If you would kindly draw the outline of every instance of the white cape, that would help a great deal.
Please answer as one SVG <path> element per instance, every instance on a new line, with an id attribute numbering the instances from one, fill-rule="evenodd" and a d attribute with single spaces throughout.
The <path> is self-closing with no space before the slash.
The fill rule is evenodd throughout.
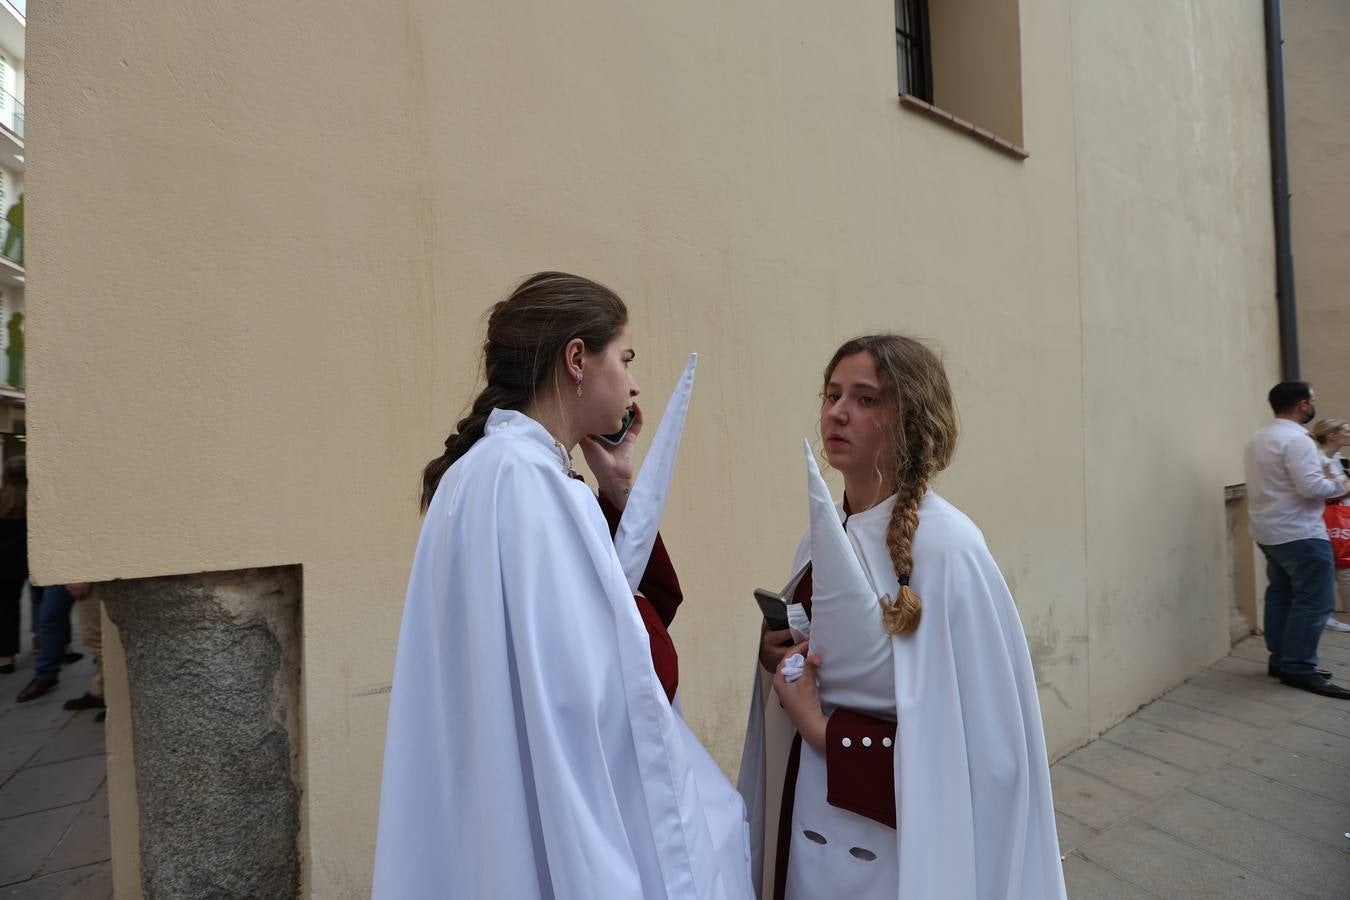
<path id="1" fill-rule="evenodd" d="M 427 513 L 413 564 L 394 673 L 381 795 L 373 894 L 383 900 L 426 898 L 684 898 L 746 900 L 752 896 L 743 803 L 705 750 L 671 707 L 653 670 L 649 640 L 599 506 L 585 485 L 566 476 L 549 433 L 521 412 L 493 411 L 485 437 L 447 471 Z"/>
<path id="2" fill-rule="evenodd" d="M 945 900 L 1055 900 L 1066 897 L 1039 705 L 1027 642 L 1011 594 L 978 529 L 963 513 L 930 491 L 920 503 L 911 586 L 924 603 L 921 623 L 915 634 L 890 638 L 897 725 L 894 759 L 900 898 L 941 898 Z M 895 596 L 899 585 L 885 543 L 885 515 L 846 533 L 808 449 L 808 486 L 812 502 L 812 530 L 799 551 L 794 573 L 812 561 L 814 587 L 831 594 L 831 601 L 864 602 L 863 596 L 843 597 L 843 592 L 868 593 L 866 602 L 875 603 L 878 593 Z M 770 681 L 757 668 L 739 786 L 749 808 L 755 880 L 770 895 L 784 764 L 792 729 L 777 702 L 767 702 Z M 822 654 L 822 703 L 831 703 L 825 677 L 833 658 L 850 664 L 866 650 L 851 655 L 844 635 L 829 632 L 817 605 L 811 647 Z"/>

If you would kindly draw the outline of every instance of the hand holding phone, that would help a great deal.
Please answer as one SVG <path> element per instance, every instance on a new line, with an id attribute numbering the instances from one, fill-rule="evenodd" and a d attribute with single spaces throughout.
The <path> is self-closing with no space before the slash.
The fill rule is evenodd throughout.
<path id="1" fill-rule="evenodd" d="M 787 602 L 785 598 L 776 592 L 763 589 L 754 589 L 754 596 L 763 616 L 768 630 L 773 631 L 786 630 L 789 626 L 787 611 Z"/>
<path id="2" fill-rule="evenodd" d="M 597 439 L 612 447 L 616 447 L 623 443 L 636 418 L 636 406 L 630 406 L 627 411 L 624 418 L 620 430 L 614 433 L 603 435 L 596 435 Z"/>

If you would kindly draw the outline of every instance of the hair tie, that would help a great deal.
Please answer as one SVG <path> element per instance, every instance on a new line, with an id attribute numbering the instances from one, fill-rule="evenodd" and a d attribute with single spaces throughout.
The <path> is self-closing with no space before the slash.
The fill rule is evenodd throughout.
<path id="1" fill-rule="evenodd" d="M 898 579 L 899 585 L 903 587 L 908 586 L 910 582 L 910 577 L 907 573 L 906 575 L 900 575 Z"/>

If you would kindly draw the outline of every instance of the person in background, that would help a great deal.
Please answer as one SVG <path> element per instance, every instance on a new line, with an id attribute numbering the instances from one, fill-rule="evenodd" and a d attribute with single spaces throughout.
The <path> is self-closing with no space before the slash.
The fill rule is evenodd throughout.
<path id="1" fill-rule="evenodd" d="M 78 587 L 87 592 L 89 585 L 52 585 L 34 589 L 35 593 L 40 592 L 40 601 L 36 612 L 37 636 L 34 658 L 34 676 L 16 697 L 16 703 L 28 702 L 46 694 L 58 685 L 61 666 L 71 664 L 83 658 L 83 654 L 71 651 L 69 645 L 71 638 L 70 615 L 76 599 L 71 587 Z"/>
<path id="2" fill-rule="evenodd" d="M 26 501 L 26 458 L 20 455 L 6 460 L 0 471 L 0 674 L 12 674 L 15 670 L 16 658 L 20 648 L 21 626 L 21 606 L 25 583 L 28 577 Z"/>
<path id="3" fill-rule="evenodd" d="M 65 701 L 63 708 L 69 711 L 96 709 L 100 711 L 96 717 L 96 721 L 103 721 L 105 717 L 101 645 L 101 604 L 89 583 L 75 583 L 66 586 L 78 608 L 81 644 L 94 656 L 95 668 L 85 693 L 81 696 Z"/>
<path id="4" fill-rule="evenodd" d="M 1328 461 L 1329 475 L 1350 475 L 1350 460 L 1341 453 L 1350 443 L 1350 423 L 1343 419 L 1323 418 L 1314 423 L 1311 434 Z M 1337 611 L 1350 611 L 1350 566 L 1342 565 L 1342 557 L 1337 555 L 1336 579 L 1338 595 Z M 1350 632 L 1350 625 L 1337 620 L 1334 615 L 1328 617 L 1325 627 L 1330 630 L 1341 632 Z M 1350 505 L 1350 499 L 1343 498 L 1335 501 L 1328 501 L 1328 505 Z"/>
<path id="5" fill-rule="evenodd" d="M 1268 674 L 1289 686 L 1340 699 L 1350 699 L 1350 690 L 1331 681 L 1330 673 L 1318 668 L 1317 648 L 1324 625 L 1335 606 L 1335 572 L 1332 549 L 1324 519 L 1325 502 L 1350 494 L 1350 480 L 1329 470 L 1326 458 L 1303 427 L 1316 417 L 1314 391 L 1307 382 L 1283 382 L 1271 388 L 1268 398 L 1275 420 L 1255 432 L 1244 451 L 1244 468 L 1248 492 L 1250 533 L 1267 560 L 1268 585 L 1265 600 L 1265 639 L 1269 654 Z"/>
<path id="6" fill-rule="evenodd" d="M 16 262 L 22 264 L 24 260 L 23 253 L 24 219 L 24 195 L 20 194 L 17 202 L 8 209 L 4 217 L 8 226 L 0 253 Z"/>

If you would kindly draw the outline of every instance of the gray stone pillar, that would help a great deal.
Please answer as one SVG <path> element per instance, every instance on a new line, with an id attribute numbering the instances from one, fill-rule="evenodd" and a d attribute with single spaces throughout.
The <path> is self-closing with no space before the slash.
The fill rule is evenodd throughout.
<path id="1" fill-rule="evenodd" d="M 142 889 L 146 898 L 293 898 L 299 893 L 299 717 L 301 577 L 299 567 L 281 567 L 107 582 L 99 586 L 110 619 L 118 626 L 126 656 L 139 814 Z"/>

